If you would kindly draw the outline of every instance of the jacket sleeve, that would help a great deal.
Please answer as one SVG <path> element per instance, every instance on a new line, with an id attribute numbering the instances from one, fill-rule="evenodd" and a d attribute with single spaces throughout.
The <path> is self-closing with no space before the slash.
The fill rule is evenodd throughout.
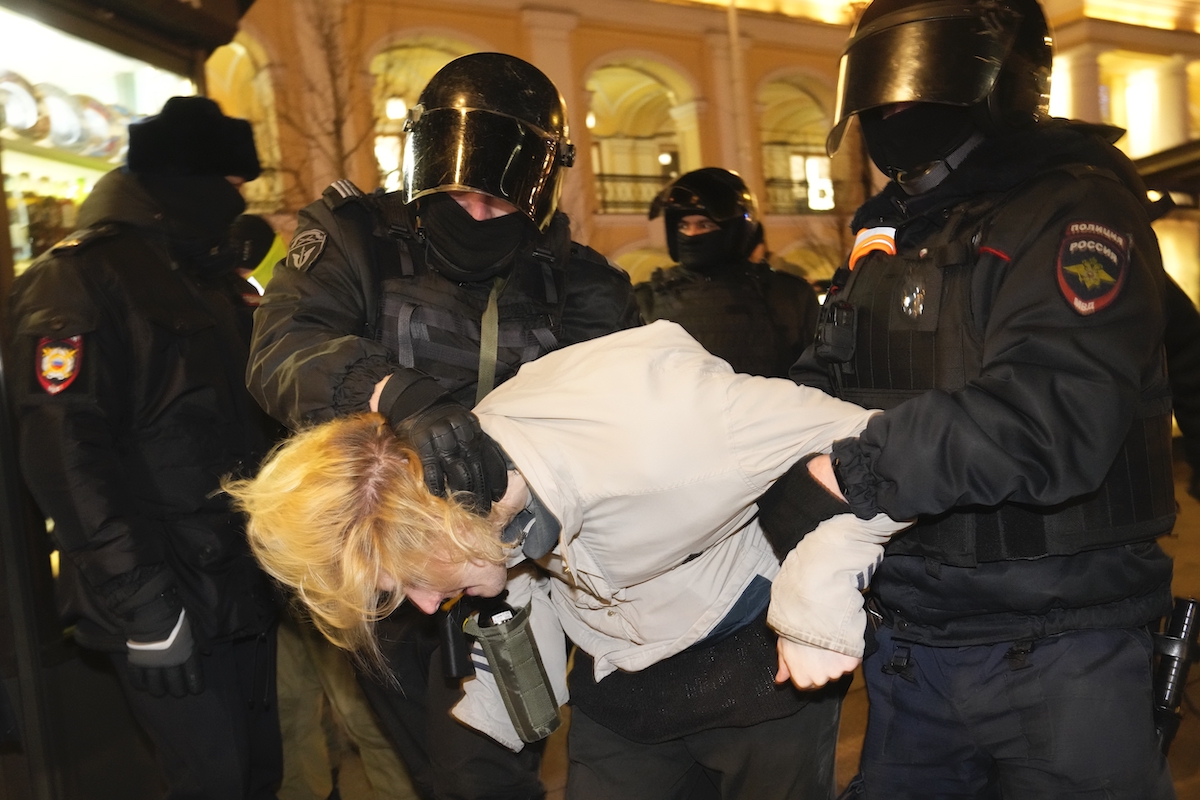
<path id="1" fill-rule="evenodd" d="M 1052 506 L 1093 490 L 1103 480 L 1138 412 L 1144 388 L 1165 382 L 1160 363 L 1163 273 L 1155 239 L 1144 212 L 1133 195 L 1108 177 L 1055 172 L 1037 181 L 1007 203 L 983 237 L 970 291 L 969 323 L 981 349 L 981 373 L 959 391 L 930 391 L 872 419 L 859 438 L 836 443 L 833 452 L 849 503 L 861 518 L 883 511 L 900 520 L 968 504 L 991 506 L 1006 500 Z M 1089 314 L 1075 311 L 1058 282 L 1059 258 L 1069 223 L 1093 222 L 1129 237 L 1124 280 L 1111 303 Z M 1030 218 L 1045 222 L 1029 230 Z"/>
<path id="2" fill-rule="evenodd" d="M 785 559 L 773 583 L 767 622 L 782 638 L 858 657 L 864 656 L 864 633 L 866 621 L 862 593 L 868 586 L 875 570 L 883 557 L 883 547 L 890 538 L 909 524 L 895 522 L 882 514 L 870 520 L 861 520 L 850 514 L 842 514 L 824 521 L 798 544 Z"/>
<path id="3" fill-rule="evenodd" d="M 1167 316 L 1164 343 L 1173 398 L 1174 413 L 1182 435 L 1185 455 L 1193 471 L 1200 470 L 1200 313 L 1191 299 L 1177 283 L 1168 276 L 1166 290 L 1166 306 Z"/>
<path id="4" fill-rule="evenodd" d="M 250 392 L 269 414 L 292 428 L 366 409 L 375 383 L 398 368 L 383 345 L 372 338 L 371 331 L 379 298 L 377 285 L 368 252 L 357 246 L 369 232 L 354 227 L 367 225 L 363 215 L 345 210 L 335 214 L 320 199 L 300 212 L 291 252 L 276 268 L 256 312 L 246 379 Z M 315 256 L 295 252 L 299 241 L 320 249 Z"/>
<path id="5" fill-rule="evenodd" d="M 79 259 L 66 257 L 40 262 L 15 284 L 12 305 L 13 354 L 12 391 L 18 424 L 19 456 L 23 475 L 42 512 L 53 520 L 53 536 L 61 552 L 86 583 L 88 597 L 98 601 L 106 620 L 94 620 L 105 627 L 118 626 L 127 638 L 158 640 L 169 634 L 181 607 L 162 547 L 166 534 L 161 523 L 135 511 L 138 487 L 131 485 L 122 454 L 120 432 L 129 426 L 135 404 L 130 391 L 138 378 L 131 371 L 117 293 L 97 280 L 84 280 Z M 43 361 L 43 346 L 53 347 L 62 341 L 74 350 L 73 360 L 54 377 L 71 379 L 45 386 L 40 382 L 50 369 Z"/>
<path id="6" fill-rule="evenodd" d="M 574 344 L 621 330 L 641 325 L 642 321 L 629 277 L 624 271 L 610 264 L 596 252 L 573 243 L 573 256 L 568 267 L 565 304 L 563 314 L 563 346 Z"/>

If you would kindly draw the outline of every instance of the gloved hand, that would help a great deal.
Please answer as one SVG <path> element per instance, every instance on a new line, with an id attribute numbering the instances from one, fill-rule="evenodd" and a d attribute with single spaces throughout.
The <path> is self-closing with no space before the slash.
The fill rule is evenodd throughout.
<path id="1" fill-rule="evenodd" d="M 803 538 L 825 520 L 842 513 L 852 511 L 847 503 L 831 494 L 809 471 L 807 463 L 821 454 L 814 453 L 801 458 L 758 499 L 760 527 L 781 563 Z"/>
<path id="2" fill-rule="evenodd" d="M 177 698 L 200 694 L 204 689 L 203 675 L 199 658 L 186 614 L 186 610 L 182 610 L 176 625 L 167 639 L 155 642 L 127 641 L 128 654 L 127 661 L 131 686 L 140 691 L 146 691 L 154 697 L 161 697 L 167 694 Z"/>
<path id="3" fill-rule="evenodd" d="M 446 491 L 469 493 L 473 498 L 473 509 L 480 514 L 488 514 L 493 502 L 503 497 L 507 487 L 507 471 L 503 453 L 498 444 L 484 433 L 475 414 L 458 403 L 444 400 L 405 419 L 402 432 L 410 438 L 421 460 L 426 483 L 432 493 L 442 496 Z"/>

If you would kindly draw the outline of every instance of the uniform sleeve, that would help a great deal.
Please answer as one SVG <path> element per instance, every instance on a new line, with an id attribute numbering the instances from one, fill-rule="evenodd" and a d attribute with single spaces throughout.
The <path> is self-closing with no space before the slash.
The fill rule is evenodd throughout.
<path id="1" fill-rule="evenodd" d="M 957 392 L 931 391 L 872 419 L 858 439 L 838 443 L 833 451 L 849 502 L 861 518 L 881 510 L 900 520 L 968 504 L 991 506 L 1006 500 L 1050 506 L 1096 489 L 1112 464 L 1139 409 L 1142 387 L 1156 382 L 1163 326 L 1162 271 L 1156 241 L 1144 213 L 1133 196 L 1112 180 L 1099 176 L 1072 176 L 1060 172 L 1040 181 L 1006 204 L 990 231 L 1017 231 L 1012 245 L 985 231 L 974 274 L 968 315 L 981 348 L 982 373 Z M 1068 227 L 1076 223 L 1120 233 L 1126 241 L 1125 269 L 1107 305 L 1077 311 L 1059 280 L 1061 254 L 1069 252 Z M 1024 231 L 1016 220 L 1045 220 L 1040 228 Z"/>
<path id="2" fill-rule="evenodd" d="M 590 258 L 573 258 L 568 269 L 565 304 L 563 314 L 563 346 L 581 342 L 621 330 L 639 326 L 642 322 L 631 283 L 625 272 L 605 262 L 602 257 L 592 252 Z"/>
<path id="3" fill-rule="evenodd" d="M 43 514 L 54 520 L 53 536 L 59 548 L 127 637 L 151 640 L 165 638 L 177 618 L 180 605 L 162 547 L 165 536 L 161 523 L 135 512 L 138 487 L 131 485 L 120 445 L 120 431 L 129 426 L 134 404 L 131 391 L 137 377 L 131 371 L 117 304 L 112 297 L 99 297 L 99 282 L 85 282 L 75 258 L 57 258 L 37 264 L 15 284 L 12 304 L 13 356 L 11 386 L 17 416 L 19 457 L 23 476 Z"/>
<path id="4" fill-rule="evenodd" d="M 290 254 L 276 267 L 255 316 L 247 378 L 248 389 L 267 412 L 291 428 L 366 409 L 375 384 L 397 368 L 384 346 L 371 337 L 369 330 L 374 321 L 377 290 L 368 255 L 352 252 L 357 232 L 349 229 L 359 221 L 352 214 L 332 214 L 321 200 L 301 211 Z"/>
<path id="5" fill-rule="evenodd" d="M 768 297 L 774 317 L 782 322 L 789 350 L 788 364 L 797 361 L 814 339 L 820 306 L 815 290 L 806 280 L 793 274 L 771 271 L 774 287 Z"/>
<path id="6" fill-rule="evenodd" d="M 1200 471 L 1200 313 L 1190 298 L 1174 280 L 1168 276 L 1166 290 L 1166 307 L 1167 315 L 1164 343 L 1173 398 L 1174 413 L 1183 437 L 1184 451 L 1193 472 Z"/>
<path id="7" fill-rule="evenodd" d="M 818 389 L 830 395 L 834 394 L 828 363 L 816 355 L 814 343 L 810 343 L 789 370 L 788 377 L 797 384 Z"/>

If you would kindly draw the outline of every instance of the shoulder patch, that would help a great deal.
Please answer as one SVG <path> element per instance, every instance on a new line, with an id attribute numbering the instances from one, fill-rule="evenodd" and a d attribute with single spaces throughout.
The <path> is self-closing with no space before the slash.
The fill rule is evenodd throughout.
<path id="1" fill-rule="evenodd" d="M 58 338 L 43 337 L 38 341 L 36 357 L 38 382 L 45 391 L 52 395 L 58 394 L 70 386 L 79 374 L 82 363 L 83 337 L 77 335 L 72 337 Z"/>
<path id="2" fill-rule="evenodd" d="M 1112 303 L 1120 293 L 1129 269 L 1129 236 L 1102 224 L 1085 221 L 1075 221 L 1066 224 L 1057 261 L 1057 280 L 1064 297 L 1077 313 L 1086 316 L 1100 311 Z"/>
<path id="3" fill-rule="evenodd" d="M 287 257 L 284 261 L 288 267 L 301 271 L 306 271 L 318 260 L 324 249 L 327 241 L 327 234 L 323 229 L 313 228 L 297 234 L 290 243 Z"/>

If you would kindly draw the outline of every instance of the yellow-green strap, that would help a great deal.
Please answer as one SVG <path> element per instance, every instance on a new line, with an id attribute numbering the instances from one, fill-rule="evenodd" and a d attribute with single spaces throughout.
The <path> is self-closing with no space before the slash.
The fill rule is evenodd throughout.
<path id="1" fill-rule="evenodd" d="M 481 320 L 480 351 L 476 401 L 476 405 L 494 388 L 498 346 L 498 297 L 502 293 L 507 278 L 497 278 L 494 282 Z"/>

